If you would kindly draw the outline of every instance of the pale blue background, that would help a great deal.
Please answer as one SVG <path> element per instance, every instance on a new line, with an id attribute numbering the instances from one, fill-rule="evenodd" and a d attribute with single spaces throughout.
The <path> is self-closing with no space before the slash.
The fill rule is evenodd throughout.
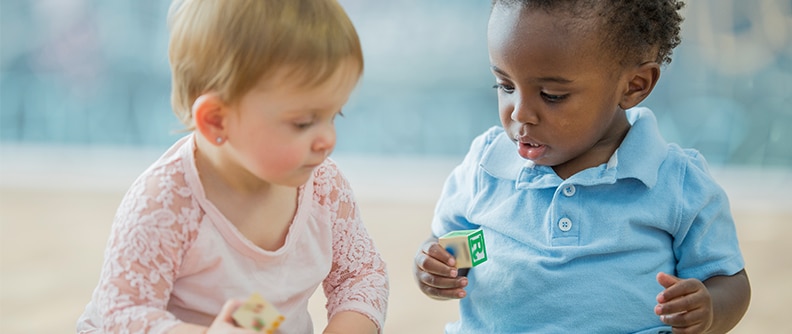
<path id="1" fill-rule="evenodd" d="M 0 0 L 0 142 L 15 144 L 115 145 L 165 149 L 178 137 L 181 126 L 170 110 L 166 14 L 169 0 Z M 495 94 L 487 56 L 485 34 L 489 8 L 489 0 L 342 0 L 361 36 L 366 60 L 366 74 L 338 123 L 339 137 L 337 152 L 363 155 L 462 156 L 474 136 L 498 122 Z M 701 150 L 713 165 L 792 166 L 792 1 L 695 0 L 685 8 L 684 40 L 646 104 L 656 111 L 665 138 Z"/>

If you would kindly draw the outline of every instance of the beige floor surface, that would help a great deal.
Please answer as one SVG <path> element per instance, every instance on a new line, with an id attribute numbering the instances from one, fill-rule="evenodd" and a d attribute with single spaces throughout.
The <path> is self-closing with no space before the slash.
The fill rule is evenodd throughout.
<path id="1" fill-rule="evenodd" d="M 72 333 L 75 321 L 88 299 L 97 279 L 110 222 L 124 189 L 118 185 L 127 184 L 133 176 L 129 171 L 140 171 L 141 162 L 115 170 L 126 170 L 122 173 L 105 173 L 80 169 L 81 163 L 40 165 L 10 164 L 7 149 L 3 155 L 0 172 L 0 333 Z M 385 333 L 442 333 L 443 324 L 456 318 L 456 303 L 430 300 L 419 292 L 413 283 L 411 262 L 417 246 L 427 236 L 434 200 L 451 163 L 434 161 L 406 162 L 399 160 L 368 162 L 364 159 L 339 160 L 341 166 L 349 167 L 347 173 L 358 194 L 362 215 L 389 267 L 391 286 L 389 310 Z M 753 298 L 748 314 L 732 333 L 792 333 L 785 305 L 792 300 L 792 241 L 792 196 L 785 194 L 792 186 L 792 172 L 784 170 L 771 173 L 757 172 L 747 173 L 740 170 L 720 174 L 731 197 L 741 243 L 753 289 Z M 324 313 L 321 296 L 316 295 L 310 306 L 317 325 L 323 324 Z M 72 186 L 81 179 L 92 179 L 94 186 Z M 72 179 L 68 186 L 50 180 Z M 419 180 L 409 175 L 423 175 Z"/>

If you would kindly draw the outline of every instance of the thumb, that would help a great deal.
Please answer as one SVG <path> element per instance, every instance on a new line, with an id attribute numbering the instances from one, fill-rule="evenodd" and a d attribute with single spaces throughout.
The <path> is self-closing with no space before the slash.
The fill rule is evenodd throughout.
<path id="1" fill-rule="evenodd" d="M 234 323 L 232 316 L 233 312 L 242 304 L 242 301 L 234 299 L 229 299 L 223 306 L 220 312 L 216 317 L 215 321 L 219 321 L 232 324 Z"/>
<path id="2" fill-rule="evenodd" d="M 675 276 L 661 272 L 659 272 L 656 278 L 659 284 L 665 288 L 668 288 L 681 280 L 681 279 Z"/>

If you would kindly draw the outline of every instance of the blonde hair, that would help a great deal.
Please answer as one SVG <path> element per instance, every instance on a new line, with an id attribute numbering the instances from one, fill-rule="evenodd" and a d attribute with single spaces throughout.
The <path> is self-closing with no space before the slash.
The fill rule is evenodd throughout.
<path id="1" fill-rule="evenodd" d="M 323 83 L 334 74 L 343 60 L 352 59 L 358 63 L 360 74 L 363 69 L 363 58 L 359 38 L 352 23 L 343 9 L 335 0 L 175 0 L 171 5 L 169 16 L 170 30 L 169 58 L 172 74 L 172 86 L 171 101 L 174 112 L 184 125 L 190 129 L 194 128 L 191 112 L 192 105 L 199 96 L 210 91 L 217 93 L 225 103 L 234 103 L 263 79 L 280 69 L 287 68 L 292 70 L 297 83 L 315 86 Z"/>

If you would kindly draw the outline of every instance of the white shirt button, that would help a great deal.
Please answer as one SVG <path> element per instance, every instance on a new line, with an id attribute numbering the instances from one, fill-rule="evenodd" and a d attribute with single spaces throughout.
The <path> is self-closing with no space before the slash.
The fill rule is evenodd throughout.
<path id="1" fill-rule="evenodd" d="M 568 197 L 569 197 L 573 196 L 576 192 L 576 187 L 573 185 L 569 185 L 563 189 L 563 194 Z"/>
<path id="2" fill-rule="evenodd" d="M 572 221 L 568 218 L 561 218 L 558 223 L 558 226 L 561 231 L 566 232 L 572 229 Z"/>

